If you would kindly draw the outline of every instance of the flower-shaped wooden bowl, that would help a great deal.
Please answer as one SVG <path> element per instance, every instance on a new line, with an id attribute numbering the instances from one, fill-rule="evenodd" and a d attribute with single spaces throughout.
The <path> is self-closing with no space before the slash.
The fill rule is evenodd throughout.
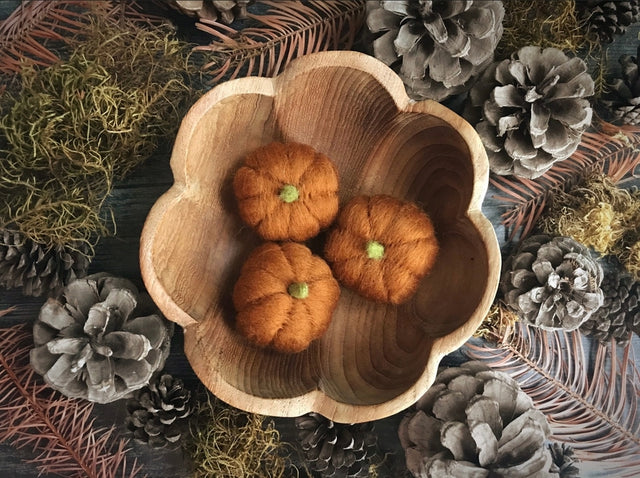
<path id="1" fill-rule="evenodd" d="M 360 422 L 387 417 L 412 405 L 432 384 L 441 358 L 461 346 L 480 325 L 495 295 L 500 271 L 499 249 L 493 228 L 480 211 L 488 182 L 488 164 L 482 144 L 472 127 L 453 112 L 433 101 L 410 101 L 398 76 L 375 58 L 355 52 L 324 52 L 296 59 L 276 78 L 243 78 L 220 84 L 202 97 L 183 119 L 170 160 L 176 184 L 155 203 L 146 221 L 141 240 L 141 270 L 149 292 L 166 316 L 185 328 L 184 349 L 195 373 L 215 395 L 237 408 L 271 416 L 297 416 L 314 410 L 337 422 Z M 238 217 L 231 184 L 234 173 L 247 153 L 274 140 L 306 143 L 335 161 L 339 174 L 341 204 L 358 194 L 385 194 L 418 202 L 434 221 L 441 249 L 433 271 L 423 279 L 414 298 L 398 307 L 373 303 L 344 288 L 331 324 L 325 335 L 304 352 L 288 355 L 252 347 L 235 331 L 231 293 L 243 262 L 260 240 Z"/>

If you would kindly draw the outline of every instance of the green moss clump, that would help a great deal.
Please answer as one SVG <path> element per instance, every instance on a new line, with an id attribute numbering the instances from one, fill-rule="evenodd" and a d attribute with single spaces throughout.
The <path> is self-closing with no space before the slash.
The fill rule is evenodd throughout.
<path id="1" fill-rule="evenodd" d="M 503 22 L 504 32 L 497 49 L 499 58 L 509 57 L 511 53 L 525 46 L 533 45 L 545 48 L 552 47 L 567 51 L 575 52 L 585 49 L 590 51 L 599 47 L 597 41 L 587 36 L 586 30 L 577 17 L 574 0 L 534 1 L 510 0 L 503 0 L 505 15 Z"/>
<path id="2" fill-rule="evenodd" d="M 636 231 L 640 213 L 640 193 L 619 188 L 605 175 L 594 175 L 587 179 L 584 185 L 569 192 L 559 192 L 555 194 L 552 202 L 540 221 L 541 228 L 546 234 L 568 236 L 602 254 L 612 254 L 621 258 L 628 248 L 630 235 Z"/>
<path id="3" fill-rule="evenodd" d="M 51 247 L 78 242 L 90 245 L 101 235 L 108 233 L 111 217 L 103 207 L 115 180 L 119 180 L 151 155 L 163 139 L 174 136 L 182 116 L 198 92 L 190 84 L 196 69 L 189 64 L 189 45 L 174 38 L 168 26 L 147 30 L 131 22 L 117 23 L 98 18 L 89 25 L 84 41 L 77 44 L 68 60 L 44 69 L 25 68 L 22 74 L 22 86 L 18 95 L 10 99 L 0 123 L 0 228 L 11 226 L 35 242 Z"/>
<path id="4" fill-rule="evenodd" d="M 185 448 L 195 465 L 194 478 L 235 478 L 239 477 L 252 478 L 278 478 L 284 476 L 288 459 L 283 453 L 285 445 L 280 441 L 279 433 L 272 421 L 265 425 L 263 416 L 246 413 L 226 405 L 208 394 L 207 401 L 199 404 L 194 414 Z"/>

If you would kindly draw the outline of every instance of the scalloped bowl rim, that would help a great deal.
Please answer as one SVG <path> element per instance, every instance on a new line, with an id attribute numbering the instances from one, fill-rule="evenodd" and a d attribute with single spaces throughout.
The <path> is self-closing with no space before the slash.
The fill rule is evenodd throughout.
<path id="1" fill-rule="evenodd" d="M 443 105 L 432 100 L 414 101 L 407 96 L 401 79 L 388 67 L 369 55 L 351 51 L 332 51 L 311 54 L 293 60 L 280 75 L 272 78 L 240 78 L 221 83 L 206 93 L 192 106 L 183 119 L 177 135 L 171 160 L 174 183 L 155 203 L 147 216 L 141 236 L 140 251 L 140 264 L 142 276 L 148 291 L 166 317 L 184 328 L 185 344 L 191 340 L 197 341 L 198 322 L 175 302 L 156 273 L 152 253 L 158 226 L 165 212 L 182 199 L 189 186 L 185 181 L 188 175 L 181 165 L 175 145 L 188 144 L 199 121 L 214 105 L 250 86 L 250 93 L 276 96 L 279 82 L 303 72 L 325 67 L 352 68 L 356 67 L 374 77 L 390 94 L 399 110 L 418 112 L 435 116 L 456 130 L 465 141 L 470 150 L 471 164 L 475 180 L 466 215 L 477 231 L 486 249 L 489 273 L 480 302 L 466 322 L 445 336 L 435 338 L 425 369 L 413 386 L 388 401 L 373 405 L 344 403 L 331 398 L 319 387 L 301 395 L 283 398 L 267 398 L 249 394 L 233 386 L 217 373 L 212 377 L 202 377 L 199 370 L 193 370 L 208 388 L 219 398 L 232 405 L 250 412 L 264 415 L 290 417 L 316 412 L 337 422 L 354 423 L 384 418 L 404 410 L 417 401 L 434 382 L 440 362 L 444 356 L 458 349 L 470 338 L 484 319 L 494 299 L 498 286 L 501 264 L 500 250 L 494 228 L 481 211 L 481 206 L 488 187 L 489 168 L 484 146 L 472 126 Z"/>

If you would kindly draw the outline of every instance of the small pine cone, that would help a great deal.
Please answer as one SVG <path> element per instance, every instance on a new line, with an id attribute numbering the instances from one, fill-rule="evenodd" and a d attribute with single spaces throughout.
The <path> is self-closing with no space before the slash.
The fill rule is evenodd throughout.
<path id="1" fill-rule="evenodd" d="M 177 444 L 186 431 L 188 419 L 194 410 L 190 391 L 184 387 L 183 381 L 168 374 L 164 374 L 154 380 L 147 386 L 136 391 L 133 397 L 128 400 L 126 406 L 129 415 L 126 420 L 127 429 L 132 432 L 135 439 L 156 448 Z"/>
<path id="2" fill-rule="evenodd" d="M 640 51 L 636 56 L 624 55 L 618 59 L 622 67 L 622 78 L 617 78 L 611 82 L 609 94 L 601 102 L 603 106 L 607 109 L 612 121 L 619 122 L 625 124 L 636 125 L 640 124 L 640 79 L 639 68 Z"/>
<path id="3" fill-rule="evenodd" d="M 604 273 L 599 263 L 592 259 L 587 248 L 568 237 L 552 237 L 545 235 L 535 235 L 524 240 L 515 254 L 506 261 L 502 282 L 502 287 L 507 305 L 515 311 L 521 319 L 534 326 L 549 330 L 559 329 L 574 330 L 587 320 L 603 304 L 603 292 L 600 287 Z"/>
<path id="4" fill-rule="evenodd" d="M 85 276 L 89 265 L 89 252 L 86 245 L 45 247 L 26 238 L 19 232 L 6 229 L 0 231 L 0 286 L 8 289 L 22 287 L 23 295 L 34 296 L 40 296 L 46 294 L 56 294 L 63 287 L 75 279 Z"/>
<path id="5" fill-rule="evenodd" d="M 492 172 L 501 175 L 514 175 L 531 179 L 539 177 L 552 167 L 555 162 L 566 159 L 577 149 L 583 133 L 591 123 L 593 110 L 587 97 L 594 95 L 594 82 L 588 72 L 586 63 L 580 57 L 569 58 L 562 51 L 555 48 L 542 49 L 534 46 L 526 46 L 514 53 L 511 58 L 495 63 L 488 67 L 470 91 L 470 97 L 464 115 L 475 127 L 486 149 Z"/>
<path id="6" fill-rule="evenodd" d="M 481 478 L 485 477 L 558 477 L 550 471 L 553 465 L 550 449 L 544 444 L 551 432 L 544 413 L 534 407 L 532 400 L 522 391 L 516 381 L 504 373 L 492 370 L 480 362 L 468 362 L 459 367 L 452 367 L 441 370 L 434 384 L 416 404 L 415 408 L 401 421 L 398 432 L 401 444 L 405 451 L 407 467 L 415 477 L 424 478 L 459 477 Z"/>
<path id="7" fill-rule="evenodd" d="M 352 478 L 369 476 L 369 467 L 371 458 L 377 453 L 377 438 L 373 431 L 373 423 L 352 424 L 354 425 L 336 423 L 316 413 L 310 413 L 295 419 L 295 425 L 297 429 L 297 436 L 303 450 L 304 455 L 310 467 L 324 478 Z"/>
<path id="8" fill-rule="evenodd" d="M 614 40 L 614 35 L 620 35 L 624 34 L 628 26 L 640 20 L 640 0 L 576 0 L 576 9 L 578 16 L 586 25 L 589 32 L 595 34 L 601 43 L 610 43 Z"/>
<path id="9" fill-rule="evenodd" d="M 550 472 L 558 474 L 559 478 L 579 478 L 579 469 L 574 465 L 578 460 L 576 459 L 574 450 L 568 445 L 553 442 L 549 444 L 549 447 L 553 461 L 553 462 Z"/>
<path id="10" fill-rule="evenodd" d="M 504 6 L 500 0 L 478 2 L 409 0 L 401 1 L 375 1 L 367 1 L 367 25 L 371 33 L 378 36 L 372 43 L 373 55 L 396 71 L 402 79 L 410 96 L 415 99 L 429 98 L 438 101 L 467 90 L 473 81 L 493 59 L 493 53 L 503 33 Z"/>
<path id="11" fill-rule="evenodd" d="M 207 20 L 220 21 L 226 24 L 231 24 L 236 18 L 243 19 L 247 17 L 247 6 L 254 0 L 167 0 L 170 6 L 184 14 L 189 16 Z"/>
<path id="12" fill-rule="evenodd" d="M 610 339 L 614 338 L 618 344 L 624 346 L 629 342 L 633 330 L 639 331 L 640 325 L 640 282 L 637 281 L 620 266 L 607 271 L 604 276 L 601 286 L 604 294 L 604 301 L 602 306 L 585 322 L 580 326 L 580 331 L 586 335 L 591 336 L 606 344 L 610 343 Z"/>
<path id="13" fill-rule="evenodd" d="M 148 383 L 153 373 L 162 368 L 168 355 L 173 325 L 161 316 L 147 294 L 140 294 L 130 281 L 101 273 L 71 282 L 63 291 L 59 298 L 50 298 L 42 307 L 33 328 L 35 348 L 31 350 L 30 357 L 31 365 L 51 387 L 70 397 L 77 397 L 100 403 L 107 403 L 125 397 Z"/>

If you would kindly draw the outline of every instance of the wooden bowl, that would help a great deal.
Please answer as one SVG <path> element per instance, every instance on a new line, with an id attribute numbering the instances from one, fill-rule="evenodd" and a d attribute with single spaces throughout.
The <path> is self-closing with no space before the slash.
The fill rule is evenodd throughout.
<path id="1" fill-rule="evenodd" d="M 456 114 L 434 101 L 413 102 L 395 73 L 373 57 L 355 52 L 323 52 L 296 59 L 276 78 L 243 78 L 220 84 L 202 97 L 182 120 L 170 162 L 176 183 L 152 207 L 141 236 L 141 271 L 149 292 L 166 317 L 184 327 L 184 350 L 197 376 L 217 397 L 240 409 L 270 416 L 298 416 L 313 410 L 335 421 L 352 423 L 384 418 L 410 406 L 432 385 L 441 358 L 461 346 L 480 325 L 494 298 L 500 271 L 499 247 L 491 224 L 480 211 L 488 183 L 488 164 L 482 143 L 471 126 Z M 328 332 L 305 351 L 291 356 L 253 347 L 235 332 L 231 292 L 243 262 L 260 240 L 239 218 L 231 185 L 233 175 L 249 151 L 275 140 L 306 143 L 334 160 L 339 173 L 341 205 L 357 194 L 386 194 L 415 201 L 431 215 L 442 248 L 432 272 L 423 279 L 414 298 L 402 306 L 380 305 L 367 300 L 344 288 Z"/>

